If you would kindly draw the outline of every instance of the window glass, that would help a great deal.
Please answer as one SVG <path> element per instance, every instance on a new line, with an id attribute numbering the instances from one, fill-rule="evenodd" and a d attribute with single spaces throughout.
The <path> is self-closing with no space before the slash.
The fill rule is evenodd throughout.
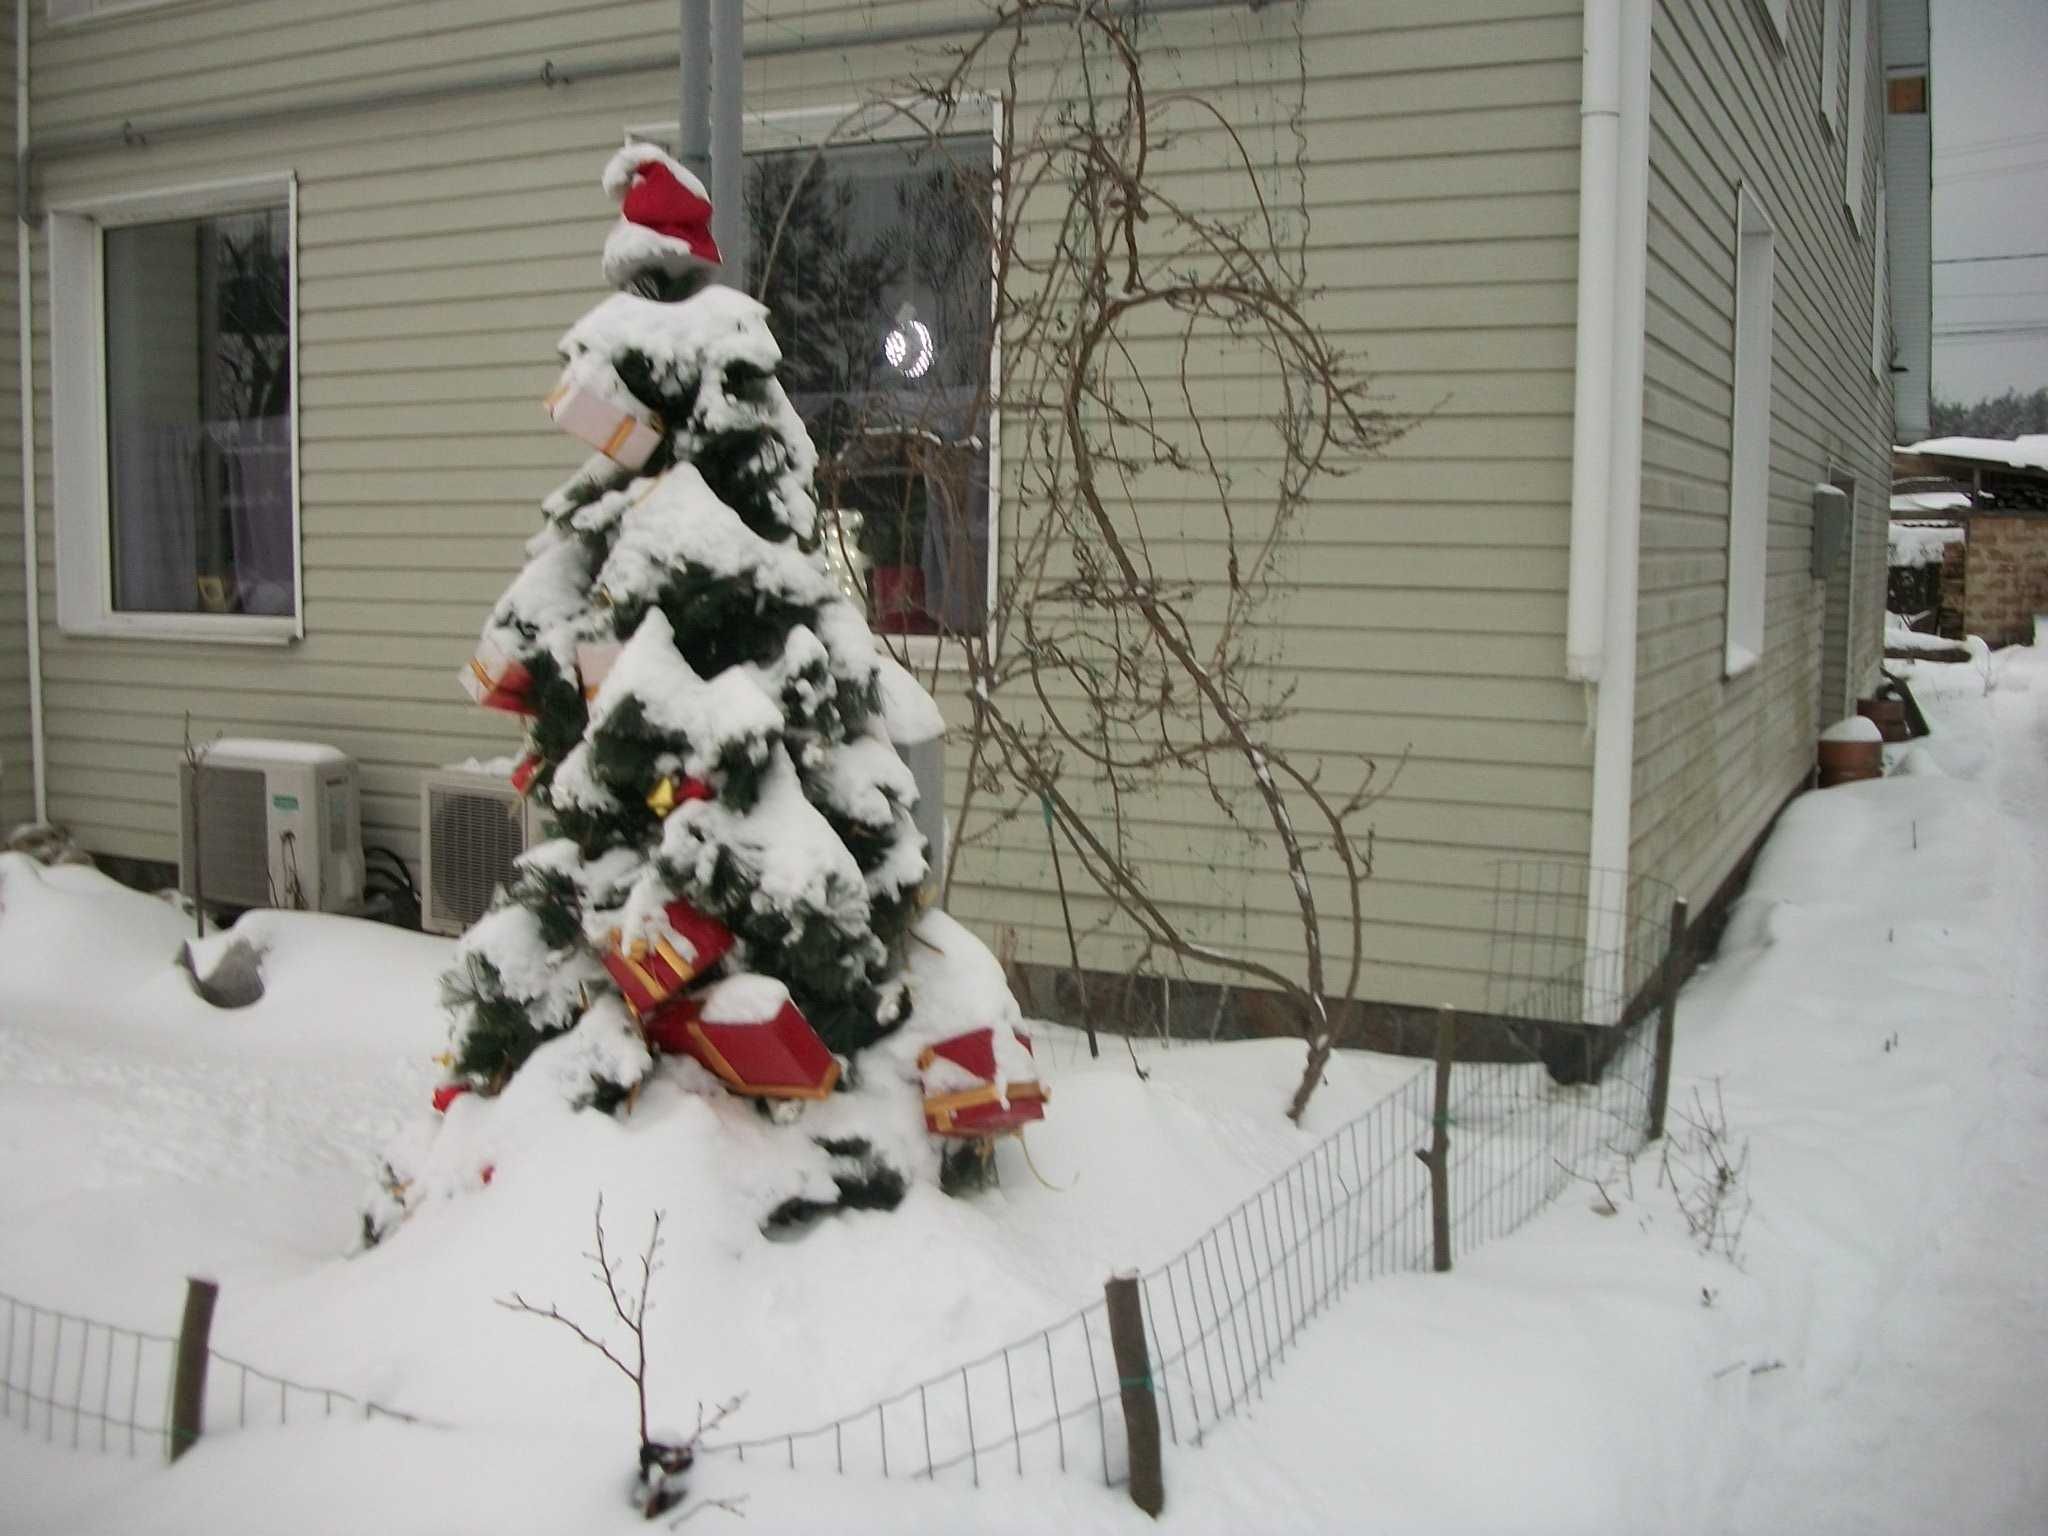
<path id="1" fill-rule="evenodd" d="M 991 286 L 987 221 L 992 190 L 987 138 L 964 137 L 941 142 L 860 143 L 750 154 L 745 189 L 750 230 L 748 287 L 766 301 L 784 358 L 779 376 L 819 450 L 818 488 L 828 550 L 851 591 L 865 593 L 873 626 L 882 633 L 973 633 L 987 624 L 991 454 L 988 377 Z"/>
<path id="2" fill-rule="evenodd" d="M 103 233 L 107 463 L 113 608 L 118 612 L 288 615 L 295 612 L 288 218 L 284 207 L 228 215 L 111 227 Z"/>

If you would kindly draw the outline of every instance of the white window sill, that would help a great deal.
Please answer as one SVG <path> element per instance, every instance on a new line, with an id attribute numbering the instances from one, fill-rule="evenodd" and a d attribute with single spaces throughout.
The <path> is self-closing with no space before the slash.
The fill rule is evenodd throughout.
<path id="1" fill-rule="evenodd" d="M 1758 653 L 1744 646 L 1728 644 L 1724 652 L 1724 680 L 1731 680 L 1753 670 L 1758 664 L 1760 658 Z"/>
<path id="2" fill-rule="evenodd" d="M 116 639 L 147 639 L 240 645 L 286 646 L 302 638 L 303 628 L 296 617 L 257 618 L 237 616 L 158 614 L 111 614 L 97 619 L 63 624 L 60 631 L 70 637 Z"/>
<path id="3" fill-rule="evenodd" d="M 927 676 L 933 673 L 963 673 L 969 670 L 965 642 L 955 637 L 917 634 L 878 634 L 874 636 L 888 653 L 914 675 Z"/>

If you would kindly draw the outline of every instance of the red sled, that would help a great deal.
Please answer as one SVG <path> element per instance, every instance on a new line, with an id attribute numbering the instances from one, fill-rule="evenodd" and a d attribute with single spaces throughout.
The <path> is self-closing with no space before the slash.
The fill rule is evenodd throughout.
<path id="1" fill-rule="evenodd" d="M 690 1056 L 716 1075 L 731 1091 L 745 1096 L 771 1098 L 824 1099 L 834 1090 L 841 1067 L 794 1004 L 785 995 L 773 1015 L 753 1021 L 706 1020 L 704 1012 L 717 992 L 681 997 L 641 1023 L 649 1044 L 662 1052 Z"/>
<path id="2" fill-rule="evenodd" d="M 988 1137 L 1020 1131 L 1025 1124 L 1044 1119 L 1044 1105 L 1050 1095 L 1037 1080 L 1011 1080 L 1000 1094 L 994 1082 L 996 1070 L 993 1029 L 983 1028 L 945 1039 L 922 1051 L 917 1061 L 921 1073 L 942 1058 L 983 1081 L 978 1087 L 927 1095 L 924 1102 L 927 1130 L 934 1134 L 965 1139 Z M 1028 1054 L 1033 1049 L 1027 1037 L 1016 1036 Z"/>
<path id="3" fill-rule="evenodd" d="M 538 712 L 530 699 L 533 683 L 532 675 L 524 663 L 507 655 L 497 643 L 486 640 L 473 657 L 460 679 L 473 701 L 484 707 L 523 716 L 533 716 Z"/>
<path id="4" fill-rule="evenodd" d="M 637 1018 L 645 1019 L 717 963 L 734 945 L 733 935 L 724 925 L 682 901 L 669 903 L 664 910 L 665 931 L 622 947 L 619 933 L 614 932 L 602 961 Z"/>

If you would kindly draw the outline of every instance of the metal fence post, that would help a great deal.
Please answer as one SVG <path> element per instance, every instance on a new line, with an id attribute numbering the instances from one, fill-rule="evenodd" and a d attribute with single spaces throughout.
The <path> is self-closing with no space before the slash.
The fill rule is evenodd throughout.
<path id="1" fill-rule="evenodd" d="M 1684 977 L 1688 918 L 1688 904 L 1682 897 L 1672 904 L 1667 949 L 1661 983 L 1660 1007 L 1655 1043 L 1654 1066 L 1645 1139 L 1654 1141 L 1662 1137 L 1667 1108 L 1678 993 Z"/>
<path id="2" fill-rule="evenodd" d="M 1138 1274 L 1133 1270 L 1113 1275 L 1105 1284 L 1106 1312 L 1119 1384 L 1128 1444 L 1130 1497 L 1143 1511 L 1156 1518 L 1164 1506 L 1159 1417 L 1146 1338 Z"/>
<path id="3" fill-rule="evenodd" d="M 190 1277 L 177 1347 L 169 1460 L 174 1461 L 194 1444 L 203 1431 L 204 1406 L 211 1323 L 219 1286 L 210 1279 Z"/>
<path id="4" fill-rule="evenodd" d="M 1440 1008 L 1435 1057 L 1435 1089 L 1432 1121 L 1433 1131 L 1431 1149 L 1426 1159 L 1430 1170 L 1434 1271 L 1448 1272 L 1452 1265 L 1448 1178 L 1448 1125 L 1450 1080 L 1455 1047 L 1455 1024 L 1452 1009 Z"/>

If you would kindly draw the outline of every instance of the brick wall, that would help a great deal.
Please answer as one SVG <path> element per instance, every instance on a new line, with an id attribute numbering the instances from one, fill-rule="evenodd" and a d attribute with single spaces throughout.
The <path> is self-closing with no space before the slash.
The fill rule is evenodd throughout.
<path id="1" fill-rule="evenodd" d="M 2036 614 L 2048 614 L 2048 517 L 1978 515 L 1970 518 L 1966 557 L 1964 621 L 1965 631 L 1979 635 L 1992 645 L 2032 642 Z"/>

